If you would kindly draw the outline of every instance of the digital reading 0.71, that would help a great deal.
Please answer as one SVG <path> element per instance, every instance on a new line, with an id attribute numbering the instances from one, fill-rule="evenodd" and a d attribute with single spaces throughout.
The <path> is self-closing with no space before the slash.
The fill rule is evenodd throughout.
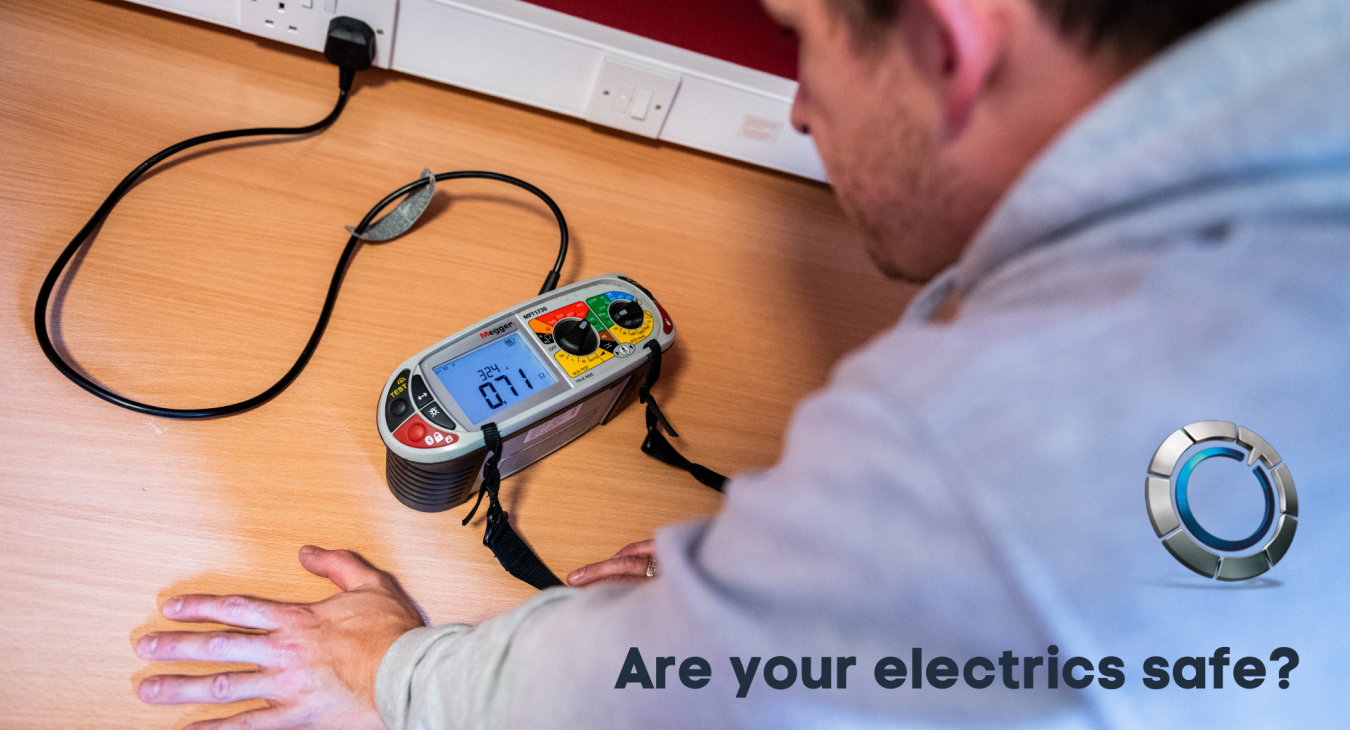
<path id="1" fill-rule="evenodd" d="M 548 368 L 523 340 L 519 333 L 513 334 L 433 368 L 435 374 L 464 412 L 475 425 L 484 421 L 505 407 L 513 405 L 555 383 L 555 378 Z"/>

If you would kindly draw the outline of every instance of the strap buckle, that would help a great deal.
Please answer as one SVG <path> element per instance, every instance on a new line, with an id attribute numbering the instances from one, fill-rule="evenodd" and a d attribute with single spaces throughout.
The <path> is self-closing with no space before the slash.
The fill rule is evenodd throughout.
<path id="1" fill-rule="evenodd" d="M 490 550 L 508 573 L 536 588 L 541 589 L 562 584 L 533 551 L 511 528 L 508 520 L 509 515 L 501 506 L 498 495 L 501 477 L 499 463 L 503 446 L 499 430 L 494 423 L 486 423 L 482 428 L 486 447 L 489 451 L 483 466 L 483 474 L 478 500 L 463 521 L 462 525 L 467 525 L 476 513 L 485 493 L 489 499 L 483 543 Z"/>
<path id="2" fill-rule="evenodd" d="M 502 445 L 500 435 L 495 423 L 489 422 L 482 427 L 486 447 L 489 452 L 483 467 L 483 477 L 476 502 L 461 524 L 467 526 L 476 513 L 482 501 L 484 494 L 488 494 L 490 501 L 488 516 L 490 522 L 489 529 L 490 533 L 494 512 L 505 514 L 501 509 L 498 500 L 498 493 L 500 485 L 500 472 L 498 466 Z"/>
<path id="3" fill-rule="evenodd" d="M 670 436 L 675 438 L 679 436 L 662 412 L 650 390 L 659 378 L 662 354 L 659 344 L 654 340 L 649 340 L 645 346 L 648 351 L 649 366 L 644 384 L 639 388 L 639 399 L 646 407 L 647 436 L 640 448 L 643 452 L 664 463 L 688 471 L 699 483 L 721 492 L 726 481 L 726 477 L 703 466 L 692 462 L 678 452 L 661 432 L 662 428 Z"/>
<path id="4" fill-rule="evenodd" d="M 502 533 L 501 526 L 506 522 L 509 515 L 493 500 L 486 514 L 486 527 L 483 539 L 483 545 L 495 551 L 496 545 Z"/>

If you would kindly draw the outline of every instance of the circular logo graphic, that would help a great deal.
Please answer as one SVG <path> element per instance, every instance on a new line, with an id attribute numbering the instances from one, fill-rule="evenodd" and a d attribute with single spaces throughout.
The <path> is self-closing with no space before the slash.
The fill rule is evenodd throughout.
<path id="1" fill-rule="evenodd" d="M 1182 564 L 1205 577 L 1226 581 L 1242 581 L 1261 575 L 1280 561 L 1291 545 L 1297 526 L 1298 507 L 1296 490 L 1288 468 L 1279 455 L 1263 438 L 1246 428 L 1225 421 L 1202 421 L 1187 425 L 1168 436 L 1155 452 L 1149 467 L 1145 495 L 1149 518 L 1164 547 Z M 1252 471 L 1264 498 L 1264 514 L 1259 527 L 1248 536 L 1235 540 L 1222 539 L 1208 532 L 1194 516 L 1188 494 L 1188 487 L 1192 474 L 1204 461 L 1216 457 L 1245 461 Z M 1194 448 L 1204 442 L 1220 442 L 1204 448 Z"/>

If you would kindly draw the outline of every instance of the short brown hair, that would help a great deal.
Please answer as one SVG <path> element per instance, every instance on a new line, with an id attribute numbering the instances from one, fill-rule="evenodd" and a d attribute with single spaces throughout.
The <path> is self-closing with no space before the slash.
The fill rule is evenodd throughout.
<path id="1" fill-rule="evenodd" d="M 1106 45 L 1128 56 L 1147 57 L 1250 0 L 1030 0 L 1066 35 L 1082 38 L 1090 50 Z M 859 33 L 868 34 L 894 21 L 904 0 L 828 0 Z"/>

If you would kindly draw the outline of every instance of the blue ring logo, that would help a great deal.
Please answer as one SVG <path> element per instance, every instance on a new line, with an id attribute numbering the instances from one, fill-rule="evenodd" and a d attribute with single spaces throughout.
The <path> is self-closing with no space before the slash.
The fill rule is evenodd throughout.
<path id="1" fill-rule="evenodd" d="M 1204 545 L 1216 550 L 1236 552 L 1245 550 L 1257 544 L 1269 527 L 1274 513 L 1274 500 L 1269 481 L 1259 467 L 1252 469 L 1263 490 L 1265 505 L 1263 521 L 1258 529 L 1245 539 L 1234 541 L 1226 540 L 1216 537 L 1204 529 L 1193 516 L 1188 500 L 1187 489 L 1191 473 L 1202 461 L 1215 456 L 1221 456 L 1241 461 L 1246 456 L 1241 452 L 1227 447 L 1214 447 L 1196 453 L 1181 469 L 1176 480 L 1176 500 L 1181 519 L 1189 532 Z"/>
<path id="2" fill-rule="evenodd" d="M 1290 472 L 1276 451 L 1261 437 L 1248 429 L 1224 421 L 1200 421 L 1173 432 L 1155 451 L 1145 486 L 1146 507 L 1156 533 L 1169 553 L 1188 568 L 1206 577 L 1227 581 L 1246 580 L 1262 574 L 1279 562 L 1290 547 L 1297 525 L 1298 508 L 1296 491 Z M 1247 462 L 1262 490 L 1265 505 L 1262 523 L 1252 534 L 1239 540 L 1224 540 L 1205 530 L 1193 514 L 1188 496 L 1188 486 L 1192 473 L 1202 462 L 1214 456 Z M 1229 446 L 1215 446 L 1195 451 L 1191 448 L 1205 441 L 1224 441 L 1245 448 L 1245 452 Z M 1192 454 L 1178 470 L 1177 465 L 1188 452 Z M 1259 545 L 1255 552 L 1245 553 Z"/>

